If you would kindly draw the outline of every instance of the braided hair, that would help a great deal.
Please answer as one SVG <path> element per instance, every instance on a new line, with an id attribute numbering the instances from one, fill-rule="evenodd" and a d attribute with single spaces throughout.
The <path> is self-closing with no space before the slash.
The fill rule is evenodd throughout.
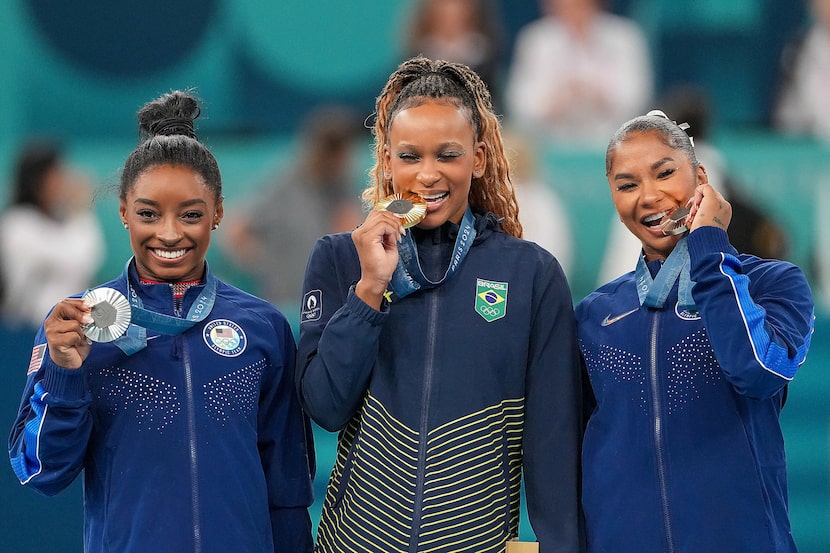
<path id="1" fill-rule="evenodd" d="M 222 184 L 220 171 L 216 159 L 205 145 L 199 141 L 195 131 L 195 120 L 201 114 L 197 100 L 187 91 L 172 91 L 144 105 L 138 113 L 140 143 L 127 158 L 121 176 L 119 195 L 121 199 L 125 199 L 128 192 L 143 173 L 154 167 L 165 164 L 188 167 L 198 173 L 217 201 L 222 197 Z"/>
<path id="2" fill-rule="evenodd" d="M 374 143 L 374 164 L 369 172 L 371 182 L 361 195 L 368 206 L 372 206 L 381 199 L 393 193 L 391 180 L 384 178 L 382 163 L 384 149 L 388 142 L 391 123 L 400 111 L 422 105 L 433 99 L 441 99 L 462 110 L 468 118 L 475 132 L 475 140 L 484 142 L 486 150 L 486 165 L 482 176 L 473 178 L 468 201 L 472 209 L 481 212 L 492 212 L 501 219 L 501 227 L 509 235 L 522 237 L 522 227 L 518 218 L 518 206 L 510 176 L 508 159 L 505 154 L 499 119 L 493 110 L 490 94 L 482 79 L 466 65 L 418 56 L 403 62 L 390 77 L 376 101 L 376 111 L 373 129 Z"/>

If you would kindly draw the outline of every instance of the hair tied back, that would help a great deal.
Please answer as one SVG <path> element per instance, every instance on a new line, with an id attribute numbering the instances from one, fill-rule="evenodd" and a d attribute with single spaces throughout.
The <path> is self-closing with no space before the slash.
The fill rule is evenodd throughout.
<path id="1" fill-rule="evenodd" d="M 154 135 L 158 136 L 161 135 L 171 136 L 176 135 L 183 135 L 197 140 L 193 119 L 182 117 L 167 117 L 159 120 L 153 123 L 148 130 Z"/>
<path id="2" fill-rule="evenodd" d="M 691 126 L 686 122 L 678 124 L 676 121 L 672 120 L 661 110 L 654 109 L 650 111 L 645 115 L 650 116 L 654 116 L 661 117 L 671 122 L 677 126 L 686 133 L 693 148 L 694 146 L 694 141 L 693 137 L 689 135 L 687 131 Z"/>

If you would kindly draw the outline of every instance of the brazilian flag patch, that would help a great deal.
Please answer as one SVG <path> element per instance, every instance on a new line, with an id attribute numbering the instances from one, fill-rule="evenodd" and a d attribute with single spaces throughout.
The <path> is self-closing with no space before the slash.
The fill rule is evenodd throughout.
<path id="1" fill-rule="evenodd" d="M 475 311 L 488 322 L 492 322 L 505 316 L 506 312 L 507 303 L 508 283 L 477 279 L 477 286 L 475 304 Z"/>

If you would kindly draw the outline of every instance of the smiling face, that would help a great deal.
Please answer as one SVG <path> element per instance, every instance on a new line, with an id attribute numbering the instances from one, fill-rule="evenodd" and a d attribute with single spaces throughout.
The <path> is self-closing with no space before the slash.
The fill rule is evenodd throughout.
<path id="1" fill-rule="evenodd" d="M 129 229 L 131 247 L 134 253 L 138 275 L 145 279 L 170 282 L 199 280 L 203 277 L 205 260 L 210 240 L 211 231 L 223 216 L 222 200 L 218 201 L 197 172 L 187 166 L 160 165 L 152 168 L 139 175 L 121 203 L 120 210 L 122 220 Z"/>
<path id="2" fill-rule="evenodd" d="M 616 147 L 609 157 L 610 163 L 608 177 L 613 202 L 621 220 L 629 230 L 641 241 L 647 260 L 665 259 L 683 235 L 665 236 L 659 227 L 662 218 L 687 202 L 693 196 L 697 185 L 707 182 L 705 170 L 702 166 L 696 168 L 683 151 L 675 149 L 668 145 L 659 131 L 633 132 Z"/>
<path id="3" fill-rule="evenodd" d="M 427 202 L 427 215 L 418 226 L 425 229 L 437 228 L 449 220 L 459 224 L 467 208 L 470 189 L 474 172 L 485 170 L 485 147 L 483 142 L 477 142 L 472 124 L 462 109 L 445 102 L 428 101 L 423 104 L 400 111 L 395 115 L 390 127 L 389 142 L 384 151 L 384 171 L 392 175 L 392 186 L 396 193 L 413 192 L 422 196 Z"/>

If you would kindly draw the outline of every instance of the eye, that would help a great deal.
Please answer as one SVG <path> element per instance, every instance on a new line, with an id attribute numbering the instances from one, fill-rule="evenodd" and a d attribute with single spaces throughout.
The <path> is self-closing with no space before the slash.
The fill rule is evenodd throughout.
<path id="1" fill-rule="evenodd" d="M 181 218 L 190 223 L 196 223 L 200 221 L 204 217 L 204 213 L 197 211 L 189 211 L 182 214 Z"/>
<path id="2" fill-rule="evenodd" d="M 675 173 L 676 172 L 676 168 L 668 168 L 658 173 L 658 178 L 660 179 L 664 179 L 669 177 Z"/>
<path id="3" fill-rule="evenodd" d="M 417 162 L 420 158 L 419 156 L 413 153 L 409 152 L 399 152 L 397 155 L 402 161 L 412 163 Z"/>
<path id="4" fill-rule="evenodd" d="M 627 191 L 632 190 L 637 187 L 636 183 L 631 182 L 627 182 L 619 185 L 615 188 L 619 192 L 623 192 Z"/>
<path id="5" fill-rule="evenodd" d="M 140 219 L 148 221 L 157 218 L 157 214 L 153 211 L 149 209 L 141 209 L 136 212 L 136 214 Z"/>
<path id="6" fill-rule="evenodd" d="M 462 150 L 450 150 L 442 152 L 438 155 L 438 159 L 442 161 L 451 161 L 464 155 L 466 152 Z"/>

